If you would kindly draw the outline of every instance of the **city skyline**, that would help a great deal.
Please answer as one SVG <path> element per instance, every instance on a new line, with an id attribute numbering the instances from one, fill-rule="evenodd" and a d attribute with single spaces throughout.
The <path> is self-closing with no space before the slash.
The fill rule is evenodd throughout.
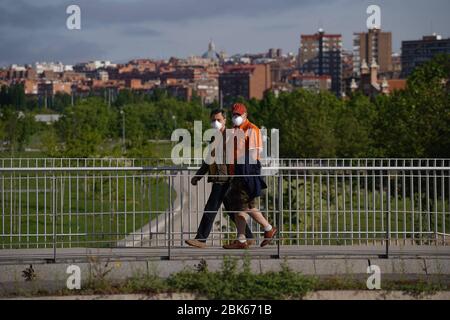
<path id="1" fill-rule="evenodd" d="M 91 60 L 109 60 L 120 63 L 136 58 L 168 59 L 171 55 L 179 58 L 202 54 L 206 50 L 209 40 L 213 39 L 218 51 L 224 50 L 227 54 L 265 52 L 271 47 L 282 48 L 285 53 L 290 52 L 297 53 L 301 34 L 314 34 L 319 27 L 330 33 L 342 33 L 344 50 L 352 50 L 353 32 L 366 32 L 366 9 L 369 4 L 378 4 L 381 8 L 381 30 L 392 32 L 394 52 L 400 52 L 401 41 L 421 39 L 425 35 L 435 32 L 449 38 L 450 23 L 447 17 L 450 7 L 448 0 L 433 0 L 426 2 L 415 0 L 390 2 L 381 0 L 376 3 L 370 1 L 334 0 L 322 3 L 288 0 L 274 2 L 267 0 L 249 0 L 221 2 L 198 0 L 183 1 L 179 0 L 166 1 L 156 0 L 147 2 L 135 0 L 126 3 L 120 0 L 108 1 L 57 1 L 45 0 L 35 5 L 30 0 L 13 1 L 5 0 L 0 5 L 0 42 L 2 46 L 0 53 L 0 66 L 4 67 L 13 63 L 22 64 L 40 61 L 61 61 L 68 64 Z M 81 30 L 67 30 L 66 25 L 67 14 L 65 10 L 69 4 L 78 4 L 81 9 Z"/>

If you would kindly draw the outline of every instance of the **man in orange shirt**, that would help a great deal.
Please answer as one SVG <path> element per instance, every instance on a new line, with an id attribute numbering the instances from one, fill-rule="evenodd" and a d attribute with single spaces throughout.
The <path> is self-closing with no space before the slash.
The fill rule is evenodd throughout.
<path id="1" fill-rule="evenodd" d="M 232 139 L 228 139 L 228 143 L 233 143 L 234 147 L 227 147 L 227 150 L 233 150 L 234 152 L 231 158 L 227 153 L 227 161 L 233 160 L 229 164 L 229 174 L 233 176 L 231 182 L 231 186 L 226 196 L 225 200 L 231 211 L 237 212 L 235 219 L 238 231 L 238 239 L 231 243 L 223 246 L 226 249 L 247 249 L 248 245 L 245 233 L 246 219 L 248 213 L 264 230 L 264 241 L 260 244 L 263 247 L 269 244 L 277 232 L 277 228 L 273 227 L 265 218 L 261 212 L 257 209 L 255 204 L 263 189 L 267 187 L 262 179 L 260 175 L 261 165 L 259 161 L 262 150 L 262 140 L 260 129 L 247 119 L 247 109 L 244 104 L 236 103 L 232 108 L 234 130 Z"/>

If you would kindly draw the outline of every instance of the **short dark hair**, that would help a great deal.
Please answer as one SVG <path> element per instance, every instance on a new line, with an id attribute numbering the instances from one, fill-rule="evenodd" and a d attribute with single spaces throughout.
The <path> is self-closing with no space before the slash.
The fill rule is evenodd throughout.
<path id="1" fill-rule="evenodd" d="M 211 117 L 217 114 L 222 113 L 223 116 L 226 117 L 226 113 L 224 109 L 213 109 L 215 110 L 211 111 L 210 116 Z"/>

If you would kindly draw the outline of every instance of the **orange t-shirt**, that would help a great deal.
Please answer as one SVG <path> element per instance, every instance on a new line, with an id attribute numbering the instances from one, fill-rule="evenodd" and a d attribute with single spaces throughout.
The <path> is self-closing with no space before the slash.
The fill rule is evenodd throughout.
<path id="1" fill-rule="evenodd" d="M 254 150 L 256 155 L 256 160 L 260 160 L 260 155 L 262 151 L 263 147 L 262 138 L 260 130 L 256 125 L 252 123 L 247 119 L 239 128 L 234 128 L 234 130 L 243 130 L 240 132 L 236 132 L 232 137 L 234 141 L 233 143 L 234 147 L 233 149 L 234 151 L 233 157 L 234 161 L 232 164 L 229 164 L 229 174 L 234 176 L 234 166 L 238 159 L 243 159 L 245 152 L 249 151 Z"/>

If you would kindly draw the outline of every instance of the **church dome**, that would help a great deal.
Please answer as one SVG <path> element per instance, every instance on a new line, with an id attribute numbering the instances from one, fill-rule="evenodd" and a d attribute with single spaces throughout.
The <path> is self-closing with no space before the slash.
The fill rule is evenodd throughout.
<path id="1" fill-rule="evenodd" d="M 214 60 L 219 60 L 220 58 L 220 54 L 216 52 L 215 47 L 215 46 L 212 40 L 209 43 L 208 47 L 208 51 L 205 52 L 202 56 L 202 58 Z"/>

